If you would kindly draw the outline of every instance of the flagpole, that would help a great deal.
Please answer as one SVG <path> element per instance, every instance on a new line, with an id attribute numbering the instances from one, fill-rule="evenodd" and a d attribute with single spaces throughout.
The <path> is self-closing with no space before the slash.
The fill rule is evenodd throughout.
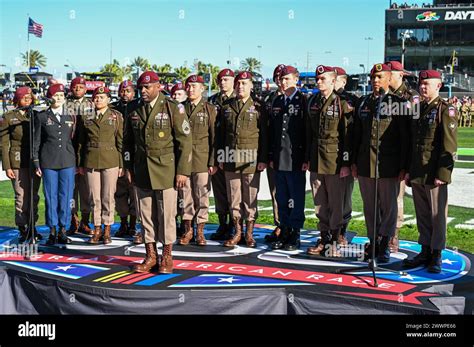
<path id="1" fill-rule="evenodd" d="M 30 50 L 29 33 L 29 13 L 27 14 L 28 18 L 27 35 L 27 65 L 28 71 L 29 73 L 30 65 Z"/>

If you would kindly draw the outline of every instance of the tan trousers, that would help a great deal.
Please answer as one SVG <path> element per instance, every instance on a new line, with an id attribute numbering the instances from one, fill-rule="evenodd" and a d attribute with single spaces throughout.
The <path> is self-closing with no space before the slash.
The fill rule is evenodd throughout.
<path id="1" fill-rule="evenodd" d="M 87 169 L 87 175 L 88 185 L 91 198 L 91 208 L 93 212 L 93 222 L 95 226 L 99 226 L 102 224 L 107 225 L 111 225 L 114 223 L 115 203 L 115 195 L 117 183 L 119 167 L 104 169 Z"/>
<path id="2" fill-rule="evenodd" d="M 30 193 L 30 187 L 29 168 L 21 168 L 19 169 L 13 169 L 16 179 L 11 180 L 15 195 L 15 224 L 18 226 L 23 226 L 27 225 L 29 221 Z M 38 219 L 38 209 L 39 197 L 38 193 L 41 179 L 37 175 L 33 173 L 33 195 L 34 217 L 36 223 Z"/>
<path id="3" fill-rule="evenodd" d="M 280 222 L 278 211 L 278 207 L 276 197 L 276 191 L 275 174 L 275 170 L 269 166 L 267 166 L 266 171 L 268 181 L 269 185 L 269 189 L 271 194 L 272 200 L 272 204 L 274 220 L 274 225 L 279 226 Z"/>
<path id="4" fill-rule="evenodd" d="M 71 215 L 77 215 L 79 208 L 79 201 L 80 203 L 80 207 L 81 215 L 88 214 L 91 212 L 91 208 L 90 193 L 88 185 L 87 175 L 83 175 L 75 174 L 75 184 L 73 196 L 74 202 L 71 212 Z"/>
<path id="5" fill-rule="evenodd" d="M 160 242 L 165 245 L 172 244 L 176 241 L 176 225 L 175 221 L 177 202 L 177 191 L 173 188 L 162 190 L 143 189 L 136 186 L 138 201 L 139 211 L 142 224 L 142 228 L 145 238 L 145 243 Z"/>
<path id="6" fill-rule="evenodd" d="M 317 214 L 319 221 L 319 230 L 324 231 L 331 231 L 340 230 L 344 223 L 343 215 L 344 205 L 344 196 L 346 187 L 344 179 L 339 177 L 339 174 L 333 175 L 326 175 L 318 174 L 317 178 L 320 183 L 316 196 L 316 205 L 319 205 L 319 210 Z"/>
<path id="7" fill-rule="evenodd" d="M 400 186 L 398 177 L 392 178 L 378 178 L 378 206 L 377 227 L 378 235 L 392 237 L 394 236 L 397 222 L 397 197 L 399 193 Z M 367 235 L 372 238 L 374 231 L 374 215 L 375 179 L 359 176 L 359 185 L 364 207 L 365 222 L 367 227 Z"/>
<path id="8" fill-rule="evenodd" d="M 224 171 L 222 169 L 218 168 L 217 172 L 211 176 L 212 187 L 215 203 L 215 210 L 218 215 L 224 215 L 229 214 L 229 207 L 227 197 L 227 193 L 225 175 Z"/>
<path id="9" fill-rule="evenodd" d="M 208 172 L 204 172 L 200 173 L 192 173 L 190 177 L 187 179 L 184 187 L 179 190 L 182 195 L 183 203 L 183 214 L 182 216 L 183 220 L 192 220 L 196 217 L 196 224 L 205 223 L 208 221 L 209 198 L 210 190 L 210 178 Z"/>
<path id="10" fill-rule="evenodd" d="M 245 174 L 226 171 L 225 174 L 227 189 L 228 201 L 230 208 L 232 218 L 237 218 L 244 219 L 248 221 L 255 221 L 258 216 L 257 203 L 258 205 L 257 197 L 259 189 L 260 179 L 260 172 L 256 172 L 255 174 Z"/>
<path id="11" fill-rule="evenodd" d="M 134 186 L 128 182 L 127 178 L 125 176 L 119 177 L 117 181 L 117 186 L 115 196 L 115 203 L 117 212 L 122 219 L 130 215 L 135 216 L 137 215 L 136 208 L 136 201 L 135 195 L 136 195 Z"/>
<path id="12" fill-rule="evenodd" d="M 448 210 L 448 190 L 446 184 L 439 187 L 428 185 L 412 184 L 413 194 L 419 237 L 418 243 L 422 245 L 428 246 L 436 250 L 443 250 L 446 245 L 447 222 Z"/>
<path id="13" fill-rule="evenodd" d="M 398 210 L 397 215 L 397 223 L 396 228 L 399 229 L 403 226 L 404 218 L 404 202 L 405 186 L 405 182 L 403 179 L 400 183 L 400 190 L 397 199 L 397 206 Z"/>
<path id="14" fill-rule="evenodd" d="M 313 200 L 315 208 L 315 214 L 317 215 L 319 211 L 320 207 L 320 206 L 317 202 L 316 198 L 318 190 L 321 185 L 321 183 L 318 179 L 318 174 L 315 172 L 310 172 L 310 183 L 312 192 Z"/>

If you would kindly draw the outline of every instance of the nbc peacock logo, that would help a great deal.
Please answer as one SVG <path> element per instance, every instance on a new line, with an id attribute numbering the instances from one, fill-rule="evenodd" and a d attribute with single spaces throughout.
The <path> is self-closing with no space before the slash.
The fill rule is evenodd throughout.
<path id="1" fill-rule="evenodd" d="M 416 18 L 417 21 L 426 22 L 432 21 L 436 21 L 440 19 L 440 16 L 438 16 L 437 17 L 436 12 L 428 11 L 426 11 L 422 13 L 417 15 Z"/>

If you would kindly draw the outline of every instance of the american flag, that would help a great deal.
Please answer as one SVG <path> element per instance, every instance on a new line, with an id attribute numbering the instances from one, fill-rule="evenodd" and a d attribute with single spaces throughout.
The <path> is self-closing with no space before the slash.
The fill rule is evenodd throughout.
<path id="1" fill-rule="evenodd" d="M 30 18 L 29 17 L 28 32 L 29 33 L 33 34 L 36 36 L 40 38 L 42 37 L 43 29 L 43 25 L 37 23 Z"/>

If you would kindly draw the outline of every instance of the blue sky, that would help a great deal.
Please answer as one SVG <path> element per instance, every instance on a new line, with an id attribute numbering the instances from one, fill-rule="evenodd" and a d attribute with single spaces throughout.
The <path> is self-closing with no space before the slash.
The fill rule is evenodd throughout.
<path id="1" fill-rule="evenodd" d="M 225 68 L 229 55 L 229 42 L 231 47 L 231 60 L 233 64 L 247 57 L 255 57 L 263 62 L 263 75 L 270 76 L 275 65 L 280 63 L 296 65 L 300 71 L 306 71 L 307 51 L 311 52 L 309 61 L 310 71 L 320 64 L 344 66 L 349 73 L 361 72 L 360 64 L 367 65 L 368 51 L 366 37 L 372 37 L 370 44 L 370 64 L 382 61 L 384 46 L 384 11 L 389 5 L 389 0 L 228 0 L 94 0 L 1 0 L 0 49 L 0 63 L 7 66 L 3 71 L 8 72 L 10 68 L 15 72 L 25 69 L 17 66 L 19 53 L 27 51 L 27 13 L 37 22 L 44 25 L 43 39 L 30 35 L 30 47 L 43 53 L 47 58 L 46 71 L 59 76 L 71 71 L 63 65 L 69 64 L 79 71 L 96 71 L 110 60 L 110 43 L 112 39 L 112 57 L 124 65 L 137 56 L 141 56 L 158 65 L 168 63 L 175 67 L 186 64 L 191 68 L 195 58 Z"/>

